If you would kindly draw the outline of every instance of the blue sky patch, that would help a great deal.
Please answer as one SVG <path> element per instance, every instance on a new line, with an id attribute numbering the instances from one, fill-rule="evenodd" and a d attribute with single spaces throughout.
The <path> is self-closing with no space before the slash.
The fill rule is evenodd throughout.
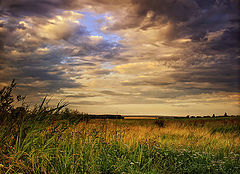
<path id="1" fill-rule="evenodd" d="M 96 36 L 102 36 L 104 40 L 106 40 L 110 42 L 117 42 L 121 40 L 122 38 L 118 35 L 110 33 L 103 33 L 101 30 L 101 29 L 106 23 L 106 16 L 110 16 L 107 14 L 95 14 L 92 12 L 77 12 L 84 15 L 84 18 L 80 21 L 82 25 L 84 25 L 87 29 L 88 33 L 89 31 L 91 35 Z"/>

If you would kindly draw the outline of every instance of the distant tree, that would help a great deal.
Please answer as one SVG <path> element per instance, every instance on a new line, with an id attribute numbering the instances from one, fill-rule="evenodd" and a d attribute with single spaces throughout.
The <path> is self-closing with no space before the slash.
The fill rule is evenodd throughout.
<path id="1" fill-rule="evenodd" d="M 225 111 L 224 117 L 227 117 L 228 116 L 226 112 Z"/>
<path id="2" fill-rule="evenodd" d="M 215 115 L 214 113 L 212 117 L 215 117 Z"/>

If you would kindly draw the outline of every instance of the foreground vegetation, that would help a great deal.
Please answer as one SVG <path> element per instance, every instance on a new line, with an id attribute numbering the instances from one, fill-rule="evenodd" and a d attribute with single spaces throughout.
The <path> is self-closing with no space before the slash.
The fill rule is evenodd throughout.
<path id="1" fill-rule="evenodd" d="M 23 105 L 17 108 L 14 107 L 14 99 L 11 95 L 11 88 L 14 88 L 14 81 L 12 86 L 1 91 L 0 130 L 0 173 L 111 173 L 238 173 L 240 169 L 240 117 L 193 119 L 138 120 L 89 120 L 87 115 L 78 112 L 65 109 L 66 104 L 60 103 L 54 108 L 48 108 L 46 96 L 42 103 L 33 109 L 29 109 Z M 19 101 L 24 99 L 18 96 Z"/>

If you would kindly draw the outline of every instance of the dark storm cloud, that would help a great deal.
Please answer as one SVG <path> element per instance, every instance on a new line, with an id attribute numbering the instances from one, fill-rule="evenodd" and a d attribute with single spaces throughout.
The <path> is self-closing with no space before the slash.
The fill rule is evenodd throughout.
<path id="1" fill-rule="evenodd" d="M 205 66 L 204 65 L 194 66 L 192 67 L 189 65 L 184 68 L 179 69 L 179 72 L 172 74 L 171 77 L 180 83 L 185 83 L 186 88 L 192 89 L 196 88 L 201 90 L 205 90 L 205 92 L 223 91 L 230 92 L 239 92 L 239 63 L 240 63 L 238 59 L 230 58 L 231 59 L 227 58 L 226 59 L 222 59 L 216 60 L 216 63 Z M 194 83 L 199 84 L 201 85 L 193 86 L 186 86 L 187 82 L 191 82 Z M 205 84 L 203 83 L 208 83 L 208 85 L 206 86 L 200 84 Z M 179 88 L 184 88 L 183 86 L 181 87 L 176 87 Z"/>
<path id="2" fill-rule="evenodd" d="M 207 44 L 207 45 L 209 48 L 210 49 L 218 51 L 224 53 L 228 53 L 229 55 L 233 55 L 233 54 L 237 56 L 240 52 L 239 48 L 240 36 L 240 31 L 238 27 L 228 27 L 230 28 L 226 28 L 222 35 L 219 37 L 213 40 L 208 43 Z"/>
<path id="3" fill-rule="evenodd" d="M 240 71 L 239 66 L 240 62 L 239 55 L 240 52 L 239 47 L 240 42 L 239 33 L 239 28 L 235 27 L 226 27 L 221 35 L 209 41 L 205 41 L 199 44 L 197 48 L 192 48 L 192 55 L 187 55 L 182 59 L 184 63 L 181 67 L 175 66 L 178 72 L 171 76 L 178 82 L 194 82 L 199 84 L 206 83 L 210 84 L 207 86 L 197 87 L 200 91 L 204 90 L 207 92 L 221 91 L 230 92 L 239 92 L 240 89 L 239 86 Z M 190 85 L 189 89 L 193 89 L 195 87 Z"/>
<path id="4" fill-rule="evenodd" d="M 14 18 L 9 18 L 7 22 L 4 22 L 0 23 L 0 27 L 3 28 L 3 27 L 7 29 L 7 31 L 12 32 L 16 30 L 17 29 L 21 29 L 23 30 L 27 28 L 23 25 L 25 24 L 19 24 L 19 23 L 18 19 Z"/>
<path id="5" fill-rule="evenodd" d="M 16 79 L 17 87 L 17 88 L 21 89 L 19 91 L 19 93 L 22 93 L 24 95 L 35 95 L 36 93 L 45 94 L 53 94 L 60 93 L 64 92 L 60 89 L 65 88 L 79 88 L 84 87 L 80 84 L 78 84 L 73 81 L 75 80 L 71 80 L 64 78 L 63 78 L 59 80 L 51 80 L 47 79 L 46 81 L 41 81 L 43 84 L 43 82 L 45 83 L 44 86 L 41 86 L 41 84 L 37 83 L 35 86 L 34 83 L 31 86 L 31 82 L 35 81 L 36 82 L 38 82 L 38 80 L 34 79 L 36 80 L 31 79 L 24 81 L 20 79 Z M 64 83 L 61 81 L 65 81 Z M 21 84 L 24 83 L 26 84 Z"/>
<path id="6" fill-rule="evenodd" d="M 2 81 L 7 82 L 13 80 L 11 79 L 16 79 L 16 81 L 23 92 L 29 94 L 37 92 L 37 91 L 43 93 L 54 93 L 58 91 L 62 88 L 75 88 L 77 87 L 81 89 L 82 85 L 66 77 L 66 73 L 61 69 L 59 69 L 55 67 L 57 60 L 57 59 L 61 59 L 61 57 L 48 57 L 47 61 L 41 60 L 41 57 L 35 57 L 35 60 L 30 60 L 26 58 L 25 59 L 21 61 L 17 60 L 10 60 L 6 61 L 3 65 L 4 66 L 10 67 L 11 72 L 10 73 L 8 68 L 2 72 L 0 72 L 1 80 Z M 39 84 L 35 84 L 35 82 L 39 82 Z"/>
<path id="7" fill-rule="evenodd" d="M 70 9 L 75 7 L 75 0 L 27 0 L 1 0 L 0 3 L 0 14 L 4 15 L 17 16 L 15 17 L 26 16 L 37 16 L 44 17 L 44 16 L 48 17 L 53 15 L 60 9 Z M 78 6 L 80 6 L 79 3 Z"/>
<path id="8" fill-rule="evenodd" d="M 189 37 L 195 41 L 199 41 L 205 39 L 206 34 L 211 31 L 217 31 L 225 27 L 231 23 L 235 21 L 239 21 L 239 10 L 238 12 L 239 2 L 236 0 L 210 0 L 206 1 L 196 0 L 132 0 L 132 10 L 129 10 L 125 18 L 114 24 L 111 28 L 113 30 L 125 29 L 134 28 L 139 28 L 145 30 L 151 27 L 157 27 L 160 25 L 171 24 L 171 27 L 166 35 L 167 39 L 171 40 L 184 37 Z M 145 20 L 146 16 L 148 19 L 147 23 Z"/>
<path id="9" fill-rule="evenodd" d="M 136 12 L 139 17 L 144 17 L 146 16 L 148 12 L 152 11 L 154 13 L 151 17 L 151 21 L 152 20 L 158 19 L 156 17 L 163 16 L 167 18 L 166 20 L 180 21 L 185 21 L 189 20 L 194 13 L 196 13 L 197 5 L 194 1 L 188 0 L 150 0 L 152 1 L 144 0 L 132 0 L 133 4 L 136 5 Z"/>
<path id="10" fill-rule="evenodd" d="M 169 63 L 169 67 L 174 67 L 175 71 L 169 75 L 169 79 L 173 79 L 177 84 L 169 84 L 168 86 L 176 89 L 183 90 L 193 91 L 197 94 L 201 93 L 205 93 L 222 92 L 220 91 L 229 92 L 239 92 L 240 88 L 239 77 L 240 79 L 239 68 L 240 60 L 238 56 L 239 52 L 237 45 L 232 45 L 232 47 L 229 47 L 223 43 L 217 41 L 213 41 L 208 43 L 210 46 L 204 47 L 204 53 L 198 54 L 200 52 L 199 50 L 191 55 L 182 55 L 182 58 L 176 59 L 173 60 L 173 64 Z M 219 45 L 217 51 L 211 47 L 211 46 Z M 228 42 L 227 40 L 232 38 L 228 38 L 223 42 Z M 182 62 L 178 66 L 178 61 Z M 221 47 L 225 47 L 222 51 Z M 196 57 L 192 56 L 196 53 Z"/>
<path id="11" fill-rule="evenodd" d="M 20 34 L 15 31 L 18 29 L 24 30 L 26 29 L 23 24 L 19 24 L 19 21 L 17 19 L 13 18 L 9 18 L 8 20 L 4 21 L 1 22 L 0 27 L 0 49 L 2 52 L 4 47 L 5 47 L 4 51 L 8 51 L 9 48 L 6 49 L 6 46 L 11 47 L 17 47 L 16 45 L 21 37 L 21 34 Z"/>
<path id="12" fill-rule="evenodd" d="M 162 21 L 158 21 L 161 22 L 173 21 L 176 22 L 186 22 L 193 18 L 197 19 L 200 18 L 206 14 L 208 14 L 208 18 L 206 18 L 207 22 L 210 21 L 214 22 L 215 20 L 218 21 L 218 19 L 216 19 L 221 17 L 220 15 L 219 17 L 215 16 L 216 12 L 219 15 L 221 11 L 226 13 L 225 15 L 233 14 L 236 13 L 237 9 L 238 2 L 236 1 L 224 0 L 217 1 L 219 0 L 209 0 L 207 1 L 195 0 L 143 0 L 133 0 L 133 4 L 136 5 L 136 11 L 137 17 L 144 17 L 148 14 L 147 13 L 152 11 L 153 15 L 151 16 L 151 20 L 161 20 L 157 17 L 164 17 Z"/>

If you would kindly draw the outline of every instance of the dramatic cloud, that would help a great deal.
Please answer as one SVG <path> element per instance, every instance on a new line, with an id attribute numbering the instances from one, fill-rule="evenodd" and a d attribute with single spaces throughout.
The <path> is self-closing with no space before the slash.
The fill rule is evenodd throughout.
<path id="1" fill-rule="evenodd" d="M 74 6 L 75 5 L 74 0 L 40 0 L 36 1 L 32 0 L 10 0 L 6 1 L 2 0 L 1 3 L 1 13 L 4 15 L 10 15 L 18 17 L 21 16 L 34 16 L 47 17 L 55 15 L 55 14 L 58 10 L 65 9 L 72 9 Z"/>
<path id="2" fill-rule="evenodd" d="M 198 0 L 37 0 L 0 0 L 0 87 L 8 84 L 14 77 L 17 81 L 19 87 L 17 92 L 27 94 L 30 102 L 36 102 L 47 93 L 54 96 L 56 100 L 63 98 L 71 102 L 71 107 L 80 109 L 85 112 L 96 113 L 108 113 L 149 114 L 174 114 L 179 115 L 186 114 L 207 114 L 227 112 L 235 114 L 239 114 L 239 14 L 239 0 L 210 0 L 206 1 Z"/>

